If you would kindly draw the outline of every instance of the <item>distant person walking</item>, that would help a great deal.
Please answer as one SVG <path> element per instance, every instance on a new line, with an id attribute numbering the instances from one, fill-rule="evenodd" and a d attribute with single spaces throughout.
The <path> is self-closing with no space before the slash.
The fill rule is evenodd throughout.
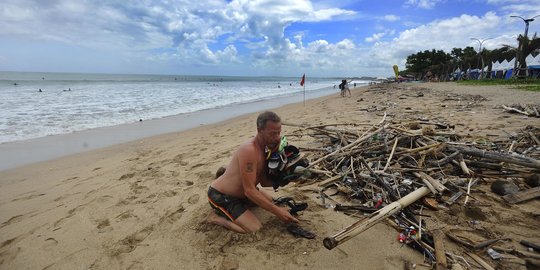
<path id="1" fill-rule="evenodd" d="M 349 97 L 353 96 L 352 95 L 349 87 L 349 85 L 345 79 L 344 89 L 343 91 L 343 95 L 345 98 L 348 91 Z"/>
<path id="2" fill-rule="evenodd" d="M 346 80 L 342 80 L 340 84 L 339 83 L 340 95 L 342 97 L 344 97 L 345 86 L 346 84 Z"/>

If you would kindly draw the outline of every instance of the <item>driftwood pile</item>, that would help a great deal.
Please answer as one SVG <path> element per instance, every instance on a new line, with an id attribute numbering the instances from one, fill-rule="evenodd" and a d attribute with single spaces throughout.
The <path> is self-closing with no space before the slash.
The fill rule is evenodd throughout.
<path id="1" fill-rule="evenodd" d="M 540 117 L 540 105 L 538 104 L 515 104 L 513 105 L 502 105 L 502 108 L 506 111 L 512 113 L 516 113 L 524 115 L 531 117 Z"/>
<path id="2" fill-rule="evenodd" d="M 438 269 L 446 269 L 451 265 L 468 267 L 474 265 L 492 269 L 488 262 L 471 251 L 488 248 L 500 239 L 490 239 L 476 244 L 456 236 L 452 231 L 432 230 L 421 221 L 426 209 L 447 211 L 450 205 L 457 203 L 465 205 L 474 201 L 471 189 L 488 179 L 497 179 L 509 177 L 537 178 L 540 171 L 540 128 L 529 127 L 503 141 L 484 141 L 465 142 L 455 133 L 451 124 L 431 121 L 412 121 L 404 123 L 387 123 L 384 118 L 378 124 L 371 126 L 338 125 L 306 126 L 284 123 L 299 128 L 289 136 L 312 137 L 309 147 L 299 147 L 311 162 L 305 172 L 311 174 L 299 189 L 317 192 L 321 205 L 361 218 L 360 220 L 332 236 L 326 237 L 323 242 L 325 248 L 332 249 L 381 221 L 386 221 L 400 232 L 399 240 L 424 254 L 427 260 Z M 509 203 L 520 203 L 540 196 L 539 186 L 528 190 L 505 194 Z M 445 251 L 442 243 L 445 235 L 463 247 L 469 257 Z M 540 259 L 537 254 L 516 254 L 527 259 Z M 503 249 L 490 250 L 490 255 L 504 253 Z"/>

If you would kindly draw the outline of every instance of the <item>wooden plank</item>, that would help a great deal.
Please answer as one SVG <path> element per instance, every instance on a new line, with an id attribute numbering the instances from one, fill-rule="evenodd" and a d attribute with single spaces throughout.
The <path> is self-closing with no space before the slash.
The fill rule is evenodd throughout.
<path id="1" fill-rule="evenodd" d="M 439 230 L 434 230 L 432 236 L 433 234 L 435 252 L 436 260 L 436 270 L 445 270 L 447 269 L 447 265 L 446 254 L 444 246 L 444 234 Z"/>
<path id="2" fill-rule="evenodd" d="M 525 201 L 539 197 L 540 197 L 540 187 L 534 187 L 536 188 L 531 188 L 527 190 L 522 191 L 512 194 L 510 194 L 503 196 L 503 199 L 512 204 L 520 203 Z"/>
<path id="3" fill-rule="evenodd" d="M 495 268 L 494 268 L 489 264 L 477 255 L 473 253 L 469 252 L 465 253 L 468 255 L 483 267 L 487 270 L 495 270 Z"/>

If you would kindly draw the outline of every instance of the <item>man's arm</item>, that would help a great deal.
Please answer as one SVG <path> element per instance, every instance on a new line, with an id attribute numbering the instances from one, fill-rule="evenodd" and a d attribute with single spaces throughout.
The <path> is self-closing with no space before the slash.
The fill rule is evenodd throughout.
<path id="1" fill-rule="evenodd" d="M 250 145 L 246 145 L 238 150 L 238 158 L 241 178 L 245 196 L 250 200 L 264 209 L 272 213 L 285 222 L 299 222 L 296 218 L 291 215 L 288 211 L 275 205 L 256 188 L 257 182 L 257 157 L 256 159 L 257 151 Z"/>

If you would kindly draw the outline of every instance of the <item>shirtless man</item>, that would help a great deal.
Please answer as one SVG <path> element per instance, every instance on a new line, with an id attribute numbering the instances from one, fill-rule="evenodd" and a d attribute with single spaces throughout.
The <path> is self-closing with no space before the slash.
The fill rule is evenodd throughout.
<path id="1" fill-rule="evenodd" d="M 272 186 L 272 182 L 267 176 L 267 170 L 265 149 L 277 150 L 281 140 L 281 121 L 278 115 L 272 112 L 264 112 L 257 117 L 257 132 L 256 136 L 240 146 L 223 174 L 213 181 L 208 190 L 208 199 L 210 204 L 215 211 L 208 218 L 208 223 L 219 225 L 236 232 L 243 233 L 255 232 L 261 229 L 262 225 L 258 218 L 248 208 L 248 203 L 251 202 L 272 213 L 286 223 L 299 223 L 298 219 L 291 215 L 287 209 L 275 205 L 270 196 L 257 188 L 258 183 L 264 187 Z"/>

